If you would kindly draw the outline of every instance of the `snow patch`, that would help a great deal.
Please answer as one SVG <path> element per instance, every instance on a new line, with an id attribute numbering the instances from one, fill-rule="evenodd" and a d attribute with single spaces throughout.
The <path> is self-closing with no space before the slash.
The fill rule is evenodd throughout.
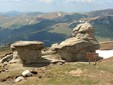
<path id="1" fill-rule="evenodd" d="M 58 13 L 58 17 L 62 16 L 61 15 L 61 13 Z"/>
<path id="2" fill-rule="evenodd" d="M 113 57 L 113 50 L 96 50 L 96 54 L 97 52 L 101 58 L 102 56 L 104 59 L 108 58 Z"/>

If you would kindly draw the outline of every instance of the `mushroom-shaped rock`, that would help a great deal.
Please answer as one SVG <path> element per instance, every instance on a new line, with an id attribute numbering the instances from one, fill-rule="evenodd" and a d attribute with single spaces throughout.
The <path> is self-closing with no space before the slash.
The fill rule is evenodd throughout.
<path id="1" fill-rule="evenodd" d="M 11 45 L 12 50 L 13 49 L 16 49 L 21 60 L 24 66 L 25 65 L 35 64 L 40 61 L 41 57 L 41 51 L 44 47 L 44 43 L 39 41 L 18 41 L 14 43 Z"/>

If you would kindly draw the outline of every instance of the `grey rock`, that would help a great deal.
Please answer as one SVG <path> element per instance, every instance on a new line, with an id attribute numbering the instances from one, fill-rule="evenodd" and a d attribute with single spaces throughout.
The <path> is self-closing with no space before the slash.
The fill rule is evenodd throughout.
<path id="1" fill-rule="evenodd" d="M 24 70 L 26 71 L 22 72 L 22 76 L 27 77 L 29 77 L 33 75 L 29 70 Z"/>
<path id="2" fill-rule="evenodd" d="M 100 48 L 100 47 L 99 43 L 96 39 L 93 34 L 94 30 L 92 25 L 90 23 L 86 22 L 85 23 L 77 25 L 78 26 L 74 28 L 73 33 L 74 36 L 65 40 L 58 44 L 54 44 L 56 45 L 50 47 L 49 50 L 51 49 L 51 51 L 56 51 L 56 53 L 58 56 L 59 58 L 59 55 L 61 59 L 68 61 L 86 61 L 86 53 L 89 52 L 96 52 L 94 51 Z M 53 55 L 52 53 L 51 55 Z"/>
<path id="3" fill-rule="evenodd" d="M 34 64 L 40 61 L 41 57 L 41 51 L 44 47 L 44 43 L 43 42 L 35 41 L 18 41 L 16 42 L 11 45 L 12 50 L 13 49 L 17 49 L 15 50 L 17 51 L 20 58 L 24 66 L 27 65 Z"/>
<path id="4" fill-rule="evenodd" d="M 9 62 L 13 57 L 13 55 L 11 54 L 6 54 L 0 61 L 0 63 Z"/>
<path id="5" fill-rule="evenodd" d="M 24 78 L 23 76 L 21 76 L 17 77 L 14 81 L 16 83 L 21 81 L 25 79 Z"/>

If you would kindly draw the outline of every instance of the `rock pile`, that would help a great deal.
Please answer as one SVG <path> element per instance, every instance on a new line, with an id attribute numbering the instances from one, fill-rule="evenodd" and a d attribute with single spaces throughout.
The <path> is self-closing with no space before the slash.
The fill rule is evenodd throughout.
<path id="1" fill-rule="evenodd" d="M 26 70 L 22 72 L 21 76 L 19 76 L 14 80 L 15 84 L 17 82 L 19 82 L 23 80 L 27 77 L 29 77 L 37 74 L 37 72 L 36 71 L 32 71 Z M 35 73 L 34 74 L 34 72 L 35 72 Z"/>
<path id="2" fill-rule="evenodd" d="M 85 23 L 77 25 L 78 26 L 74 28 L 73 31 L 73 37 L 71 38 L 65 39 L 67 40 L 60 42 L 62 43 L 56 44 L 50 48 L 49 49 L 49 50 L 54 51 L 54 55 L 57 54 L 59 58 L 59 55 L 61 59 L 68 61 L 84 61 L 86 60 L 85 56 L 86 58 L 86 53 L 89 52 L 95 52 L 95 50 L 99 49 L 100 46 L 98 42 L 95 38 L 93 34 L 94 30 L 92 25 L 90 23 L 86 22 Z M 48 50 L 47 51 L 48 53 Z"/>

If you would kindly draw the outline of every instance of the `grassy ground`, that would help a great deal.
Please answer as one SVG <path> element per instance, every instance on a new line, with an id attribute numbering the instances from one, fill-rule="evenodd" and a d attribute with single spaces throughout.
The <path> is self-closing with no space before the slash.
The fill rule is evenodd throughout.
<path id="1" fill-rule="evenodd" d="M 63 65 L 54 65 L 48 66 L 44 68 L 40 68 L 40 71 L 39 68 L 37 69 L 38 75 L 34 76 L 35 77 L 30 77 L 23 81 L 15 84 L 16 85 L 113 85 L 113 69 L 112 71 L 113 66 L 112 63 L 106 61 L 102 61 L 104 62 L 99 63 L 96 66 L 92 64 L 90 65 L 87 63 L 83 63 L 79 62 L 75 63 L 67 63 Z"/>
<path id="2" fill-rule="evenodd" d="M 2 72 L 0 72 L 0 85 L 113 85 L 113 57 L 108 59 L 102 60 L 102 61 L 97 63 L 97 65 L 93 65 L 94 63 L 93 61 L 90 66 L 88 63 L 89 62 L 68 62 L 62 65 L 58 64 L 52 65 L 52 64 L 47 66 L 41 67 L 22 67 L 22 65 L 17 63 L 13 64 L 9 64 L 4 67 L 1 64 L 0 67 L 0 71 L 6 69 L 8 69 L 8 71 Z M 13 82 L 15 78 L 21 74 L 26 69 L 34 70 L 38 72 L 38 74 L 34 76 L 25 78 L 26 79 L 20 82 L 16 83 Z"/>
<path id="3" fill-rule="evenodd" d="M 54 29 L 50 30 L 50 32 L 55 33 L 59 33 L 70 36 L 72 32 L 72 29 L 69 29 L 67 26 L 69 25 L 66 23 L 63 23 L 55 25 L 51 28 L 55 28 Z"/>
<path id="4" fill-rule="evenodd" d="M 57 64 L 55 65 L 51 65 L 43 67 L 29 68 L 21 67 L 21 65 L 19 64 L 12 65 L 14 64 L 8 66 L 9 70 L 9 72 L 0 73 L 0 80 L 1 80 L 7 79 L 5 82 L 3 82 L 1 81 L 2 85 L 7 85 L 5 84 L 11 85 L 11 84 L 6 82 L 9 82 L 7 81 L 12 82 L 16 76 L 20 75 L 22 71 L 24 71 L 26 69 L 35 69 L 38 73 L 37 75 L 30 77 L 29 77 L 22 81 L 18 83 L 14 83 L 14 85 L 113 85 L 113 68 L 112 70 L 113 66 L 112 64 L 111 58 L 109 61 L 109 59 L 107 60 L 103 60 L 103 61 L 98 63 L 97 65 L 93 65 L 93 63 L 92 62 L 90 66 L 88 63 L 84 62 L 72 62 L 61 65 Z M 12 78 L 13 80 L 11 80 Z M 8 79 L 9 78 L 9 81 Z"/>

